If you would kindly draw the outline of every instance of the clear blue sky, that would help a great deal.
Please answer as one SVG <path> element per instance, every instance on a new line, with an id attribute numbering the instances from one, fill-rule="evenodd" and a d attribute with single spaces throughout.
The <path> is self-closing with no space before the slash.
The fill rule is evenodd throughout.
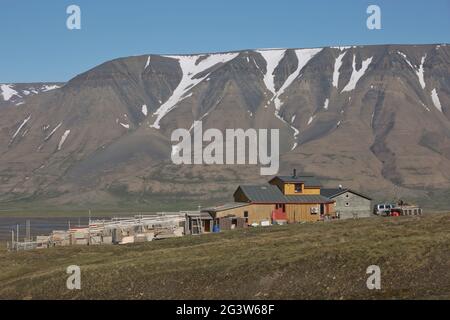
<path id="1" fill-rule="evenodd" d="M 307 0 L 162 0 L 70 0 L 27 1 L 23 0 L 0 0 L 0 82 L 66 81 L 74 76 L 108 60 L 119 57 L 152 53 L 185 53 L 223 51 L 252 48 L 279 47 L 313 47 L 333 45 L 401 43 L 450 43 L 450 0 Z M 369 31 L 366 27 L 366 10 L 369 4 L 380 5 L 382 12 L 382 30 Z M 66 25 L 66 9 L 71 3 L 81 6 L 82 30 L 67 30 Z"/>

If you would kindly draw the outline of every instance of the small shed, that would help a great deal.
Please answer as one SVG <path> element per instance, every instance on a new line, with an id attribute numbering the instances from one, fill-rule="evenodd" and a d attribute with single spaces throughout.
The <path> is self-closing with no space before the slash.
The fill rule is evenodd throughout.
<path id="1" fill-rule="evenodd" d="M 242 203 L 236 202 L 234 203 L 227 203 L 219 206 L 207 208 L 202 209 L 202 213 L 210 215 L 213 220 L 214 227 L 219 227 L 219 230 L 227 230 L 238 229 L 247 227 L 249 218 L 248 209 L 250 205 L 249 203 Z"/>
<path id="2" fill-rule="evenodd" d="M 234 216 L 224 216 L 226 217 L 221 217 L 216 219 L 215 221 L 215 225 L 218 226 L 220 231 L 229 230 L 240 229 L 247 228 L 248 226 L 246 222 L 246 218 Z"/>
<path id="3" fill-rule="evenodd" d="M 212 232 L 213 224 L 213 219 L 208 212 L 192 211 L 186 211 L 186 221 L 184 233 L 187 235 L 192 234 L 196 234 L 207 233 Z"/>

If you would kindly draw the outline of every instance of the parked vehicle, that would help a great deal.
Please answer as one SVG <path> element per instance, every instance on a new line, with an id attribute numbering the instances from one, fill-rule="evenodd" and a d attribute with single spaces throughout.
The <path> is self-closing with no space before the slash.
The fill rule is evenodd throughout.
<path id="1" fill-rule="evenodd" d="M 384 204 L 378 204 L 374 206 L 374 211 L 372 212 L 376 215 L 383 216 L 389 216 L 391 212 L 392 209 L 396 207 L 395 206 L 394 204 L 382 203 Z"/>
<path id="2" fill-rule="evenodd" d="M 380 216 L 391 216 L 389 217 L 397 216 L 418 215 L 422 215 L 422 210 L 419 206 L 408 204 L 402 201 L 397 204 L 399 205 L 393 204 L 387 204 L 387 203 L 375 205 L 373 213 Z"/>

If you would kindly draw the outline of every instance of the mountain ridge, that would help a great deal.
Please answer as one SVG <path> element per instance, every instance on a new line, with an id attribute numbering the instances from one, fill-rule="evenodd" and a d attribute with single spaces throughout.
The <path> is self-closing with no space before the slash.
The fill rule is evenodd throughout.
<path id="1" fill-rule="evenodd" d="M 369 45 L 314 48 L 246 50 L 207 54 L 169 55 L 142 55 L 111 60 L 76 76 L 57 89 L 34 96 L 23 105 L 1 109 L 0 128 L 4 134 L 0 142 L 0 158 L 1 200 L 8 201 L 26 195 L 64 204 L 80 201 L 115 203 L 118 189 L 122 196 L 133 195 L 137 202 L 156 197 L 177 198 L 188 191 L 184 198 L 197 201 L 224 200 L 236 185 L 247 181 L 259 182 L 264 180 L 253 166 L 219 166 L 177 167 L 170 163 L 170 133 L 176 128 L 191 128 L 193 122 L 201 119 L 205 128 L 280 128 L 281 172 L 289 172 L 294 167 L 322 177 L 326 184 L 343 184 L 384 196 L 395 190 L 410 196 L 426 195 L 429 190 L 442 190 L 450 187 L 450 51 L 447 44 L 430 45 Z M 163 172 L 174 180 L 168 182 L 155 172 Z M 225 55 L 229 61 L 221 61 Z"/>

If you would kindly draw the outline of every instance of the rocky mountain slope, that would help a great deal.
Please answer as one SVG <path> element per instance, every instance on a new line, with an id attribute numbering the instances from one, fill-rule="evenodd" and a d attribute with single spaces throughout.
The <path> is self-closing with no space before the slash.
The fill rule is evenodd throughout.
<path id="1" fill-rule="evenodd" d="M 60 88 L 64 84 L 60 83 L 18 83 L 16 84 L 0 84 L 0 108 L 7 106 L 14 105 L 18 106 L 24 104 L 27 98 L 31 97 L 38 94 Z"/>
<path id="2" fill-rule="evenodd" d="M 450 47 L 446 45 L 384 45 L 307 49 L 276 49 L 190 55 L 152 55 L 123 58 L 107 62 L 74 78 L 60 88 L 31 96 L 22 103 L 10 103 L 0 109 L 0 199 L 6 207 L 10 202 L 43 200 L 56 205 L 99 204 L 142 203 L 148 206 L 159 201 L 185 200 L 192 204 L 228 199 L 238 183 L 264 182 L 268 178 L 259 175 L 259 166 L 241 165 L 188 165 L 179 166 L 172 164 L 170 134 L 177 128 L 192 128 L 194 120 L 202 120 L 204 130 L 208 128 L 280 128 L 281 173 L 289 173 L 292 168 L 317 175 L 327 186 L 346 185 L 377 196 L 421 196 L 450 187 Z M 2 86 L 3 98 L 14 99 L 11 90 L 19 91 L 14 87 Z"/>

